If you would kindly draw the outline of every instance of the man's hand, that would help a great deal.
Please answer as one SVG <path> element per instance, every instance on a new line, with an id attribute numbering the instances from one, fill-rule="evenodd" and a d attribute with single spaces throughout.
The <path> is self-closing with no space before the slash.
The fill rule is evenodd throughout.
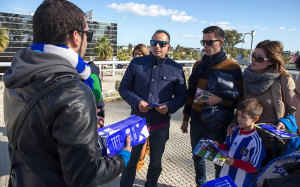
<path id="1" fill-rule="evenodd" d="M 104 118 L 99 116 L 97 116 L 97 120 L 98 124 L 97 122 L 97 128 L 100 128 L 104 126 Z M 97 109 L 97 115 L 100 111 L 100 109 Z"/>
<path id="2" fill-rule="evenodd" d="M 158 112 L 162 114 L 166 114 L 168 112 L 168 108 L 166 104 L 156 107 L 155 108 Z"/>
<path id="3" fill-rule="evenodd" d="M 233 133 L 237 128 L 236 124 L 232 123 L 228 125 L 227 128 L 227 135 L 229 135 L 229 137 L 232 133 L 233 135 Z"/>
<path id="4" fill-rule="evenodd" d="M 102 117 L 97 116 L 98 120 L 97 128 L 105 127 L 104 126 L 104 118 Z"/>
<path id="5" fill-rule="evenodd" d="M 233 165 L 234 161 L 234 159 L 230 157 L 226 158 L 225 164 L 226 163 L 228 165 Z"/>
<path id="6" fill-rule="evenodd" d="M 183 121 L 181 127 L 182 132 L 184 133 L 188 133 L 188 121 Z"/>
<path id="7" fill-rule="evenodd" d="M 281 122 L 278 122 L 277 125 L 276 129 L 279 129 L 277 130 L 281 129 L 285 129 L 285 125 Z"/>
<path id="8" fill-rule="evenodd" d="M 131 142 L 130 136 L 127 136 L 126 139 L 126 144 L 124 148 L 123 149 L 128 151 L 131 152 L 132 150 L 132 146 L 130 146 Z"/>
<path id="9" fill-rule="evenodd" d="M 141 102 L 140 100 L 138 107 L 139 107 L 139 111 L 145 113 L 149 111 L 149 109 L 151 109 L 151 107 L 149 107 L 148 103 L 146 101 L 142 100 Z"/>
<path id="10" fill-rule="evenodd" d="M 213 94 L 211 94 L 208 98 L 207 100 L 202 100 L 202 102 L 208 105 L 216 105 L 222 102 L 222 98 L 219 97 Z"/>

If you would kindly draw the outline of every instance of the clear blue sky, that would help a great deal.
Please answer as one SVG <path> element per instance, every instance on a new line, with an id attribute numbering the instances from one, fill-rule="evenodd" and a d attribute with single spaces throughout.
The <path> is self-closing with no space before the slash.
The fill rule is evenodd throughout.
<path id="1" fill-rule="evenodd" d="M 94 10 L 94 21 L 114 22 L 118 24 L 118 45 L 123 45 L 143 43 L 149 45 L 149 40 L 156 29 L 165 29 L 171 34 L 171 45 L 175 48 L 178 44 L 185 47 L 202 48 L 199 42 L 202 37 L 202 30 L 206 27 L 212 25 L 216 25 L 220 26 L 224 29 L 234 29 L 241 33 L 248 33 L 255 29 L 255 34 L 253 44 L 254 47 L 259 42 L 266 39 L 278 40 L 284 43 L 284 50 L 296 51 L 300 51 L 300 0 L 214 0 L 212 1 L 204 0 L 107 0 L 70 0 L 84 11 Z M 0 0 L 0 11 L 13 13 L 28 14 L 36 9 L 43 0 Z M 251 36 L 246 34 L 246 43 L 237 45 L 236 47 L 250 48 Z"/>

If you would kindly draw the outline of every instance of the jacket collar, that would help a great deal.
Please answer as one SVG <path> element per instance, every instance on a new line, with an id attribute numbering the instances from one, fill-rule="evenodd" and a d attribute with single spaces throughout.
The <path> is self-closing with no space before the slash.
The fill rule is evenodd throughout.
<path id="1" fill-rule="evenodd" d="M 256 130 L 256 127 L 252 128 L 254 129 L 248 130 L 242 130 L 240 127 L 239 131 L 240 130 L 239 134 L 242 135 L 246 135 L 250 134 Z"/>
<path id="2" fill-rule="evenodd" d="M 150 52 L 149 57 L 150 55 L 150 60 L 156 64 L 157 63 L 163 63 L 167 61 L 168 57 L 168 56 L 167 54 L 165 58 L 159 58 L 153 55 L 151 51 Z"/>

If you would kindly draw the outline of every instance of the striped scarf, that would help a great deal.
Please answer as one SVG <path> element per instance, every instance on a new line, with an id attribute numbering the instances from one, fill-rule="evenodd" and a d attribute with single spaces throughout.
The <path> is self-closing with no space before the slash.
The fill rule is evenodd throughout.
<path id="1" fill-rule="evenodd" d="M 72 65 L 77 71 L 79 75 L 79 76 L 87 86 L 89 86 L 93 91 L 93 79 L 90 77 L 91 73 L 91 69 L 89 65 L 90 64 L 85 63 L 81 57 L 80 55 L 70 48 L 69 48 L 65 46 L 46 44 L 40 43 L 33 43 L 35 44 L 31 45 L 31 49 L 35 51 L 49 53 L 57 55 L 69 61 Z"/>

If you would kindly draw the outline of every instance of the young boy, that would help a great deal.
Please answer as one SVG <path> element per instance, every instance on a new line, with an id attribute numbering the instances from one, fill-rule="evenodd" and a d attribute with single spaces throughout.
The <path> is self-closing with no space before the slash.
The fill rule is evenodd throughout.
<path id="1" fill-rule="evenodd" d="M 263 106 L 259 103 L 257 99 L 247 99 L 238 104 L 237 110 L 237 117 L 238 127 L 232 135 L 228 136 L 227 135 L 226 144 L 217 144 L 220 149 L 227 150 L 229 156 L 226 160 L 222 168 L 220 173 L 220 177 L 228 175 L 232 178 L 236 185 L 240 187 L 251 186 L 251 181 L 255 173 L 260 169 L 261 163 L 265 155 L 265 149 L 263 145 L 262 141 L 258 134 L 254 125 L 258 120 L 263 110 Z"/>

